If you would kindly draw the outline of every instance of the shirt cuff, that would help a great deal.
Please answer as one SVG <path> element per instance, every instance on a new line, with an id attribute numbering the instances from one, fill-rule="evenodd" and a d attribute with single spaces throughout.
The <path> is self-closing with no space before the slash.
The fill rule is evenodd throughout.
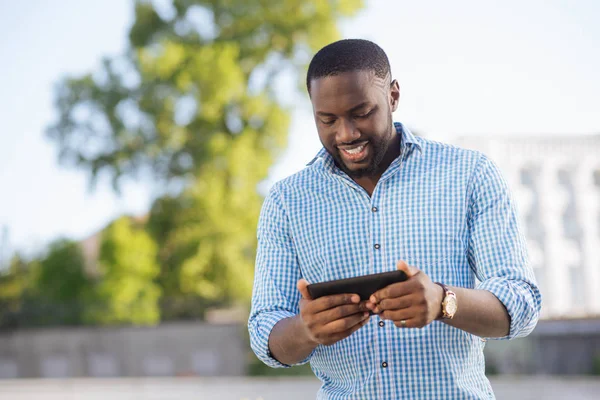
<path id="1" fill-rule="evenodd" d="M 496 277 L 487 280 L 477 285 L 476 289 L 490 291 L 505 307 L 510 319 L 510 326 L 508 335 L 501 337 L 484 338 L 484 339 L 507 340 L 528 335 L 536 325 L 539 312 L 535 306 L 527 301 L 528 293 L 521 293 L 520 285 L 513 285 L 512 281 Z M 522 283 L 527 286 L 527 281 Z M 515 283 L 521 282 L 517 280 Z"/>
<path id="2" fill-rule="evenodd" d="M 269 350 L 268 341 L 273 328 L 277 323 L 286 318 L 294 317 L 296 314 L 286 311 L 273 311 L 269 312 L 262 312 L 252 320 L 249 323 L 251 348 L 259 359 L 268 366 L 274 368 L 289 368 L 293 366 L 307 364 L 314 353 L 314 349 L 309 356 L 297 363 L 290 365 L 284 364 L 280 362 L 272 356 Z"/>

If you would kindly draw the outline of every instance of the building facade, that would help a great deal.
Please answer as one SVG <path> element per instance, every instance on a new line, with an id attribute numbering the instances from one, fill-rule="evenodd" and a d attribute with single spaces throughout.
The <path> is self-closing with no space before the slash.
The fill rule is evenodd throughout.
<path id="1" fill-rule="evenodd" d="M 458 146 L 482 151 L 499 165 L 516 199 L 522 226 L 528 241 L 530 260 L 535 271 L 544 300 L 541 318 L 548 319 L 595 318 L 600 317 L 600 296 L 597 291 L 600 286 L 600 135 L 522 136 L 459 137 L 455 142 Z"/>

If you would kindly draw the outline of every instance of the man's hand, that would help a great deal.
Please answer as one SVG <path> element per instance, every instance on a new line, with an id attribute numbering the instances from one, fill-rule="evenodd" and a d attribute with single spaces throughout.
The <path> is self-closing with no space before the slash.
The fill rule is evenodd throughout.
<path id="1" fill-rule="evenodd" d="M 366 307 L 380 315 L 382 319 L 392 320 L 397 327 L 422 328 L 441 316 L 441 305 L 444 294 L 443 289 L 432 281 L 426 274 L 415 267 L 409 266 L 403 261 L 398 261 L 397 269 L 405 271 L 409 278 L 405 281 L 389 285 L 373 294 Z"/>
<path id="2" fill-rule="evenodd" d="M 301 278 L 296 285 L 301 294 L 302 298 L 299 305 L 302 324 L 309 338 L 314 344 L 331 345 L 347 337 L 367 323 L 370 316 L 365 302 L 360 302 L 360 297 L 356 294 L 345 294 L 325 296 L 313 300 L 310 296 L 307 288 L 308 282 Z"/>

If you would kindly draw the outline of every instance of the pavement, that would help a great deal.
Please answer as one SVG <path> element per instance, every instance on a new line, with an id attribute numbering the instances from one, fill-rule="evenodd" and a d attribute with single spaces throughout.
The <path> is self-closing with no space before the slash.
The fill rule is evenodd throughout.
<path id="1" fill-rule="evenodd" d="M 74 379 L 34 379 L 0 380 L 0 400 L 187 400 L 210 399 L 229 400 L 314 399 L 320 385 L 316 378 L 261 378 L 239 377 L 195 378 L 158 378 Z M 600 398 L 600 377 L 508 376 L 490 378 L 497 399 L 526 400 L 595 400 Z"/>

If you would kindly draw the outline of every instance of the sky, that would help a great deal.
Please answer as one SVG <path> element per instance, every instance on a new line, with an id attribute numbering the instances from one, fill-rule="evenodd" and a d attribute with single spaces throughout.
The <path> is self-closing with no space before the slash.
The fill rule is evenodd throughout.
<path id="1" fill-rule="evenodd" d="M 341 24 L 343 38 L 368 38 L 379 44 L 389 56 L 394 78 L 398 79 L 401 89 L 400 106 L 394 117 L 416 131 L 439 140 L 451 141 L 457 135 L 591 134 L 600 132 L 600 1 L 591 0 L 506 0 L 407 1 L 370 0 L 358 16 Z M 58 162 L 56 145 L 45 137 L 45 128 L 57 118 L 53 103 L 55 85 L 61 77 L 86 73 L 97 68 L 102 57 L 120 54 L 125 47 L 127 31 L 132 21 L 132 2 L 124 0 L 64 0 L 53 2 L 38 0 L 23 2 L 0 0 L 0 255 L 0 264 L 15 250 L 33 254 L 58 237 L 81 239 L 101 229 L 111 220 L 122 214 L 142 214 L 148 210 L 153 198 L 153 189 L 143 182 L 125 181 L 123 193 L 116 196 L 107 182 L 100 182 L 92 192 L 89 187 L 86 172 L 63 167 Z M 292 100 L 298 103 L 293 115 L 288 147 L 271 170 L 266 186 L 301 169 L 320 148 L 307 95 L 301 93 Z"/>

